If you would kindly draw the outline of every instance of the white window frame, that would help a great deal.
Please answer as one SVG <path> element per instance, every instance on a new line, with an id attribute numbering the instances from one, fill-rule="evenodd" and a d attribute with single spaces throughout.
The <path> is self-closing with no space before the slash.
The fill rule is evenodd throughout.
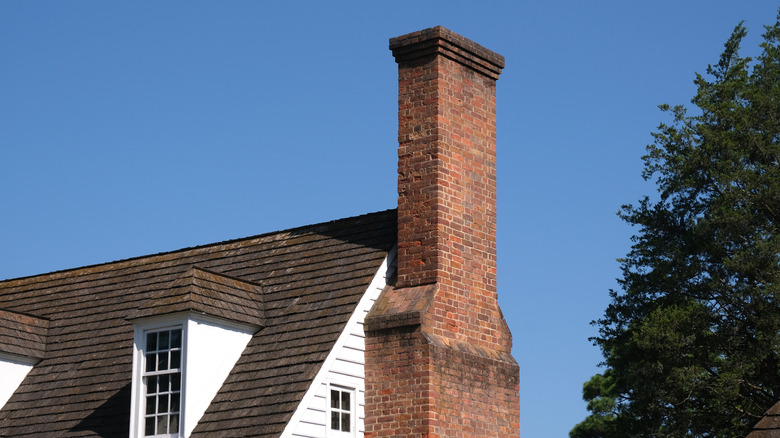
<path id="1" fill-rule="evenodd" d="M 183 337 L 183 326 L 176 326 L 144 330 L 144 365 L 141 371 L 141 379 L 144 390 L 144 399 L 141 403 L 144 408 L 138 416 L 143 415 L 144 436 L 151 437 L 177 437 L 182 427 L 182 386 L 183 382 L 182 367 L 182 358 L 184 350 Z M 147 422 L 151 417 L 155 426 L 159 425 L 157 418 L 162 416 L 166 416 L 165 433 L 146 434 Z M 165 368 L 161 370 L 148 370 L 150 363 L 148 356 L 155 353 L 159 356 L 162 352 L 165 356 Z M 150 393 L 155 394 L 153 412 L 149 413 L 150 392 L 149 379 L 155 379 L 155 390 Z M 173 346 L 173 332 L 179 332 L 178 347 Z M 155 335 L 155 349 L 151 349 L 149 343 L 149 335 Z M 163 348 L 159 343 L 162 338 L 161 333 L 168 333 L 167 340 Z M 168 432 L 174 423 L 169 418 L 176 415 L 175 432 Z M 178 388 L 174 388 L 174 379 L 168 378 L 178 374 Z M 173 404 L 174 397 L 178 397 L 178 402 L 175 410 L 169 409 Z M 174 356 L 178 352 L 178 366 L 174 367 Z M 166 406 L 161 410 L 159 406 L 162 401 Z M 153 364 L 151 368 L 156 368 Z M 162 389 L 158 393 L 157 389 Z"/>
<path id="2" fill-rule="evenodd" d="M 133 367 L 133 385 L 131 391 L 131 414 L 130 437 L 135 438 L 153 437 L 178 438 L 184 436 L 184 424 L 186 381 L 187 331 L 187 318 L 178 317 L 157 319 L 152 323 L 136 324 L 134 332 L 135 340 Z M 146 401 L 146 387 L 145 378 L 153 374 L 157 375 L 158 373 L 146 373 L 146 333 L 181 329 L 181 354 L 179 371 L 181 375 L 180 398 L 178 432 L 171 434 L 145 435 Z"/>
<path id="3" fill-rule="evenodd" d="M 352 386 L 338 382 L 329 381 L 327 385 L 327 405 L 326 423 L 327 437 L 332 438 L 352 438 L 357 436 L 357 390 Z M 344 431 L 332 429 L 332 415 L 333 411 L 341 413 L 348 412 L 350 417 L 349 424 L 350 431 Z M 344 392 L 350 394 L 350 405 L 347 410 L 342 407 L 334 408 L 332 404 L 332 396 L 331 391 L 337 391 L 340 393 Z"/>

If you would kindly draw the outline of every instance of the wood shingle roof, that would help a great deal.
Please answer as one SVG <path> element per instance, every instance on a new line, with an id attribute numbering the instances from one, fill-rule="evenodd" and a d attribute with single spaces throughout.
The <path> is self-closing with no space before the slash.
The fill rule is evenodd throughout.
<path id="1" fill-rule="evenodd" d="M 128 319 L 188 309 L 260 326 L 194 431 L 192 436 L 213 436 L 217 433 L 234 436 L 276 437 L 281 433 L 396 238 L 396 211 L 389 211 L 247 238 L 87 267 L 0 282 L 0 348 L 12 348 L 12 336 L 3 336 L 8 326 L 34 328 L 45 338 L 45 351 L 40 352 L 41 359 L 0 412 L 0 436 L 128 436 L 129 429 L 133 339 L 133 322 Z M 19 324 L 6 315 L 22 315 L 31 320 Z M 29 341 L 28 349 L 41 349 L 42 343 Z"/>

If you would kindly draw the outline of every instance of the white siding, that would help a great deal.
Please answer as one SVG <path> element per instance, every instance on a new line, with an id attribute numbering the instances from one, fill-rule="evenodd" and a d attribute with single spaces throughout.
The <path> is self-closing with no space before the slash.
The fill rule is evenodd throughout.
<path id="1" fill-rule="evenodd" d="M 365 337 L 363 325 L 366 316 L 386 284 L 387 277 L 392 274 L 387 268 L 396 255 L 394 249 L 384 261 L 333 348 L 285 430 L 280 438 L 329 438 L 329 429 L 327 425 L 327 385 L 332 384 L 355 389 L 356 401 L 356 428 L 358 437 L 362 437 L 364 432 L 364 423 L 365 387 L 364 383 L 365 347 Z"/>

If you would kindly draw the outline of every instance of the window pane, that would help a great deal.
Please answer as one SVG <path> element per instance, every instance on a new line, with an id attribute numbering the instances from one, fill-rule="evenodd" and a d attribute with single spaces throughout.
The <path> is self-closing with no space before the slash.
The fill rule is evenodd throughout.
<path id="1" fill-rule="evenodd" d="M 172 330 L 171 333 L 171 338 L 170 340 L 171 344 L 171 348 L 181 348 L 181 333 L 182 333 L 181 329 L 176 329 L 178 330 Z"/>
<path id="2" fill-rule="evenodd" d="M 348 432 L 350 431 L 350 414 L 348 413 L 342 413 L 341 424 L 341 431 Z"/>
<path id="3" fill-rule="evenodd" d="M 345 391 L 346 392 L 341 392 L 341 409 L 346 410 L 350 410 L 351 405 L 350 402 L 350 393 Z"/>
<path id="4" fill-rule="evenodd" d="M 178 412 L 180 409 L 180 393 L 175 393 L 170 395 L 170 412 Z"/>
<path id="5" fill-rule="evenodd" d="M 153 396 L 147 396 L 146 399 L 146 413 L 147 415 L 154 414 L 155 412 L 156 407 L 155 400 L 156 402 L 156 397 L 152 395 Z"/>
<path id="6" fill-rule="evenodd" d="M 339 425 L 340 421 L 339 417 L 339 413 L 335 411 L 331 411 L 331 429 L 334 430 L 339 430 Z"/>
<path id="7" fill-rule="evenodd" d="M 158 396 L 158 413 L 165 413 L 169 412 L 168 409 L 168 396 L 167 394 L 163 394 Z"/>
<path id="8" fill-rule="evenodd" d="M 168 417 L 167 415 L 162 415 L 158 417 L 157 418 L 157 434 L 162 434 L 167 433 L 167 429 Z"/>
<path id="9" fill-rule="evenodd" d="M 146 378 L 147 380 L 147 394 L 152 394 L 158 392 L 157 389 L 157 380 L 158 380 L 157 376 L 151 376 Z"/>
<path id="10" fill-rule="evenodd" d="M 331 390 L 331 408 L 339 408 L 339 391 L 335 390 Z"/>
<path id="11" fill-rule="evenodd" d="M 170 375 L 171 377 L 171 390 L 174 391 L 180 391 L 181 385 L 181 373 L 174 373 Z"/>
<path id="12" fill-rule="evenodd" d="M 168 353 L 166 350 L 165 352 L 157 353 L 157 369 L 158 371 L 167 370 L 168 368 Z"/>
<path id="13" fill-rule="evenodd" d="M 168 392 L 169 390 L 169 378 L 171 378 L 167 375 L 161 375 L 163 376 L 159 376 L 159 392 Z"/>
<path id="14" fill-rule="evenodd" d="M 153 353 L 149 353 L 151 354 L 146 354 L 146 367 L 145 367 L 147 372 L 151 371 L 155 371 L 155 354 Z"/>
<path id="15" fill-rule="evenodd" d="M 180 368 L 181 351 L 177 350 L 175 351 L 171 351 L 170 368 L 172 369 L 176 369 Z"/>
<path id="16" fill-rule="evenodd" d="M 165 350 L 169 348 L 169 331 L 163 331 L 159 333 L 158 346 L 159 350 Z"/>
<path id="17" fill-rule="evenodd" d="M 178 433 L 179 420 L 179 416 L 178 414 L 174 414 L 170 416 L 170 424 L 169 433 Z"/>
<path id="18" fill-rule="evenodd" d="M 157 349 L 157 333 L 147 333 L 146 340 L 146 350 L 149 351 L 153 351 Z"/>
<path id="19" fill-rule="evenodd" d="M 145 435 L 154 435 L 155 433 L 155 417 L 147 417 L 145 420 Z"/>

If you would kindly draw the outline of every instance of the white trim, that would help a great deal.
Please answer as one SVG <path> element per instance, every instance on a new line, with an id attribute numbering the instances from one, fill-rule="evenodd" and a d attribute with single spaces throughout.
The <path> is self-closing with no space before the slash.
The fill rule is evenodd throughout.
<path id="1" fill-rule="evenodd" d="M 394 273 L 390 271 L 390 262 L 396 258 L 396 248 L 393 248 L 388 254 L 374 276 L 329 354 L 309 387 L 279 438 L 294 438 L 302 435 L 295 435 L 296 427 L 304 421 L 307 409 L 311 406 L 318 392 L 330 382 L 337 385 L 355 389 L 355 413 L 353 421 L 355 425 L 354 432 L 357 437 L 363 437 L 362 423 L 361 419 L 364 415 L 361 403 L 361 392 L 364 392 L 364 375 L 354 376 L 344 376 L 344 381 L 337 378 L 329 378 L 329 374 L 333 369 L 341 350 L 345 347 L 352 336 L 352 332 L 360 325 L 378 297 L 380 292 L 386 287 L 388 278 Z M 355 382 L 349 383 L 345 382 L 347 377 L 352 377 L 361 382 L 358 388 Z M 318 436 L 326 436 L 329 425 L 329 419 L 327 419 L 326 429 Z M 363 364 L 356 364 L 363 368 Z M 326 411 L 330 408 L 328 404 Z"/>
<path id="2" fill-rule="evenodd" d="M 32 358 L 24 356 L 0 352 L 0 361 L 11 362 L 15 364 L 26 365 L 33 366 L 40 362 L 40 359 Z"/>
<path id="3" fill-rule="evenodd" d="M 148 326 L 150 327 L 165 323 L 165 321 L 170 321 L 175 324 L 188 319 L 219 326 L 225 328 L 239 331 L 256 333 L 261 327 L 260 325 L 241 323 L 226 319 L 210 315 L 189 311 L 185 311 L 158 316 L 145 317 L 132 320 L 135 325 Z"/>

